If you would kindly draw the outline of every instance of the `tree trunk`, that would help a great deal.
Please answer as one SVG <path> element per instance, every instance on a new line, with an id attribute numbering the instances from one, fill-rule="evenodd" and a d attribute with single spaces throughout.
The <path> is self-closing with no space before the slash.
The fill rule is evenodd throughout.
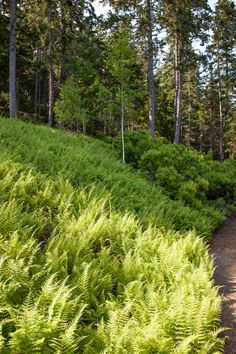
<path id="1" fill-rule="evenodd" d="M 87 120 L 83 119 L 83 134 L 86 135 L 87 131 L 86 121 Z"/>
<path id="2" fill-rule="evenodd" d="M 147 9 L 148 23 L 148 31 L 147 35 L 148 39 L 148 51 L 147 56 L 148 54 L 147 62 L 148 60 L 147 67 L 147 82 L 148 86 L 149 106 L 149 126 L 150 134 L 151 138 L 154 138 L 155 134 L 155 94 L 154 73 L 154 60 L 153 55 L 154 57 L 153 48 L 153 36 L 152 15 L 152 6 L 151 1 L 153 0 L 147 0 L 146 5 Z"/>
<path id="3" fill-rule="evenodd" d="M 107 121 L 105 117 L 104 122 L 104 134 L 106 137 L 107 133 Z"/>
<path id="4" fill-rule="evenodd" d="M 200 120 L 199 125 L 199 145 L 200 143 L 199 148 L 199 149 L 202 153 L 203 149 L 203 130 L 202 123 Z"/>
<path id="5" fill-rule="evenodd" d="M 182 56 L 183 48 L 182 37 L 180 33 L 176 31 L 175 46 L 175 95 L 174 114 L 175 130 L 174 143 L 176 144 L 180 144 L 182 140 L 182 114 L 181 110 L 182 106 L 182 86 L 183 82 L 182 61 Z"/>
<path id="6" fill-rule="evenodd" d="M 211 65 L 210 68 L 210 104 L 209 108 L 210 126 L 210 132 L 209 139 L 210 149 L 213 153 L 214 139 L 214 108 L 215 106 L 214 101 L 212 95 L 212 91 L 213 93 L 214 86 L 213 81 L 214 83 L 213 76 L 213 69 Z"/>
<path id="7" fill-rule="evenodd" d="M 221 74 L 220 65 L 219 48 L 219 44 L 218 42 L 217 55 L 217 64 L 218 82 L 218 87 L 219 105 L 219 109 L 220 127 L 220 161 L 224 162 L 224 121 L 223 108 L 222 91 L 222 87 Z"/>
<path id="8" fill-rule="evenodd" d="M 232 125 L 232 145 L 231 152 L 232 156 L 236 159 L 236 137 L 235 139 L 236 135 L 236 112 L 234 112 L 233 120 Z"/>
<path id="9" fill-rule="evenodd" d="M 188 145 L 189 149 L 191 147 L 192 129 L 192 104 L 191 97 L 192 99 L 191 84 L 191 75 L 189 71 L 188 76 L 188 128 L 189 132 L 188 141 Z"/>
<path id="10" fill-rule="evenodd" d="M 16 16 L 17 8 L 17 0 L 10 0 L 10 38 L 9 59 L 9 87 L 10 105 L 9 109 L 10 113 L 10 117 L 18 118 L 17 117 L 17 110 L 16 89 L 16 44 L 17 24 L 17 20 Z"/>
<path id="11" fill-rule="evenodd" d="M 210 108 L 210 113 L 209 111 L 210 115 L 209 113 L 210 117 L 210 134 L 209 138 L 210 150 L 213 151 L 214 138 L 213 135 L 214 137 L 213 128 L 213 123 L 214 119 L 213 114 L 213 104 L 211 99 Z"/>
<path id="12" fill-rule="evenodd" d="M 122 162 L 125 163 L 125 149 L 124 132 L 124 99 L 123 84 L 121 84 L 121 128 L 122 144 Z"/>
<path id="13" fill-rule="evenodd" d="M 52 47 L 52 33 L 50 28 L 49 27 L 48 36 L 48 50 L 49 60 L 48 73 L 49 75 L 48 80 L 49 78 L 48 87 L 48 125 L 52 127 L 53 117 L 54 97 L 54 67 L 52 57 L 53 52 Z M 48 13 L 49 21 L 51 20 L 52 14 L 51 4 L 48 1 Z"/>
<path id="14" fill-rule="evenodd" d="M 62 83 L 66 80 L 68 75 L 66 66 L 67 62 L 66 54 L 68 45 L 69 44 L 67 34 L 68 30 L 67 29 L 67 18 L 65 6 L 62 2 L 60 9 L 61 16 L 60 20 L 61 24 L 61 35 L 60 33 L 61 38 L 60 43 L 61 41 L 61 60 L 59 73 L 58 78 L 58 89 L 59 89 Z"/>
<path id="15" fill-rule="evenodd" d="M 39 89 L 38 91 L 39 85 L 39 76 L 38 69 L 36 66 L 35 77 L 35 95 L 34 102 L 35 100 L 34 105 L 34 112 L 36 119 L 38 116 L 38 97 L 39 91 L 38 93 Z"/>
<path id="16" fill-rule="evenodd" d="M 52 126 L 53 116 L 54 97 L 54 90 L 53 79 L 54 81 L 53 72 L 53 64 L 54 63 L 50 62 L 49 67 L 49 94 L 48 103 L 49 107 L 48 114 L 48 122 L 49 126 Z"/>
<path id="17" fill-rule="evenodd" d="M 41 88 L 42 84 L 41 79 L 41 73 L 39 76 L 38 94 L 38 118 L 41 119 Z"/>
<path id="18" fill-rule="evenodd" d="M 36 59 L 35 76 L 35 105 L 34 103 L 35 108 L 34 109 L 35 113 L 35 117 L 38 118 L 39 116 L 39 106 L 40 88 L 40 50 L 38 46 L 37 45 L 36 54 Z"/>

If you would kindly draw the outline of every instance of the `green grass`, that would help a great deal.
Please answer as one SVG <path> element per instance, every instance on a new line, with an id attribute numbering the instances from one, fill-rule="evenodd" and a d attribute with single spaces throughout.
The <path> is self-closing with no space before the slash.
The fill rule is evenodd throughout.
<path id="1" fill-rule="evenodd" d="M 224 218 L 222 213 L 209 206 L 200 211 L 186 206 L 180 201 L 173 201 L 165 195 L 162 189 L 149 182 L 139 173 L 119 162 L 114 151 L 105 144 L 84 136 L 78 137 L 44 127 L 23 124 L 12 120 L 0 119 L 1 154 L 0 159 L 0 352 L 18 354 L 31 353 L 140 354 L 153 354 L 221 353 L 224 340 L 218 338 L 219 329 L 220 299 L 212 280 L 213 260 L 209 257 L 206 242 L 199 234 L 209 239 L 213 230 Z"/>

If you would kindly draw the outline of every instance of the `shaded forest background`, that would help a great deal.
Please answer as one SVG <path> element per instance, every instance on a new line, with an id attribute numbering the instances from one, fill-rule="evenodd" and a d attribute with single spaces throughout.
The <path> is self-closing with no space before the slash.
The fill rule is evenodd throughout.
<path id="1" fill-rule="evenodd" d="M 211 151 L 214 157 L 222 160 L 230 155 L 236 156 L 236 52 L 235 48 L 236 34 L 236 8 L 234 2 L 227 0 L 218 0 L 214 12 L 209 6 L 207 0 L 181 1 L 162 0 L 158 1 L 146 0 L 112 0 L 108 2 L 113 8 L 105 17 L 96 15 L 92 1 L 76 0 L 14 0 L 6 1 L 2 0 L 0 7 L 0 109 L 3 114 L 10 116 L 103 137 L 117 135 L 121 131 L 124 144 L 124 130 L 149 130 L 151 136 L 162 136 L 178 144 L 181 143 L 204 152 Z"/>

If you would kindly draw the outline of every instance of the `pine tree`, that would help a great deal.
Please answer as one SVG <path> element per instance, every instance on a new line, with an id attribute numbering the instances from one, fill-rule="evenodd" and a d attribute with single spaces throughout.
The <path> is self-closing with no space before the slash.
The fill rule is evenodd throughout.
<path id="1" fill-rule="evenodd" d="M 186 50 L 191 45 L 194 38 L 200 38 L 205 41 L 206 37 L 206 31 L 209 25 L 209 8 L 206 0 L 183 1 L 177 0 L 160 0 L 160 21 L 163 29 L 165 29 L 167 33 L 167 40 L 169 44 L 173 49 L 174 55 L 175 79 L 174 119 L 175 129 L 174 139 L 174 143 L 180 144 L 182 140 L 182 95 L 184 74 L 186 70 Z"/>
<path id="2" fill-rule="evenodd" d="M 17 0 L 10 0 L 10 39 L 9 60 L 9 85 L 10 107 L 10 117 L 18 118 L 17 117 L 17 108 L 16 87 L 16 47 L 17 25 Z"/>
<path id="3" fill-rule="evenodd" d="M 210 48 L 209 48 L 212 54 L 212 58 L 213 70 L 216 82 L 218 94 L 219 139 L 220 143 L 219 156 L 221 161 L 223 161 L 225 157 L 225 151 L 231 150 L 230 145 L 231 137 L 228 142 L 225 135 L 233 129 L 234 131 L 233 116 L 233 112 L 232 108 L 234 104 L 235 96 L 234 90 L 235 84 L 236 54 L 235 55 L 236 35 L 236 8 L 234 2 L 227 0 L 219 0 L 217 3 L 214 14 L 212 42 Z"/>
<path id="4" fill-rule="evenodd" d="M 155 94 L 155 72 L 154 74 L 155 66 L 155 60 L 156 48 L 154 34 L 157 24 L 156 22 L 157 6 L 156 2 L 152 0 L 135 0 L 123 1 L 109 0 L 109 3 L 114 6 L 120 17 L 128 27 L 128 29 L 135 41 L 141 57 L 141 61 L 143 62 L 144 71 L 147 85 L 148 103 L 149 128 L 150 136 L 154 139 L 155 131 L 156 101 L 157 98 Z"/>

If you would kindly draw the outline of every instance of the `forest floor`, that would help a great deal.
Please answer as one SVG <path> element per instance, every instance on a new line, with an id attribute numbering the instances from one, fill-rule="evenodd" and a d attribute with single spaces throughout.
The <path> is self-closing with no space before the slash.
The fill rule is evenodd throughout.
<path id="1" fill-rule="evenodd" d="M 215 258 L 215 275 L 214 275 L 216 284 L 220 286 L 220 293 L 223 299 L 222 310 L 222 315 L 221 322 L 222 326 L 230 329 L 223 333 L 230 338 L 226 341 L 224 354 L 236 354 L 236 214 L 227 219 L 223 226 L 218 231 L 215 236 L 210 249 L 211 252 Z"/>

